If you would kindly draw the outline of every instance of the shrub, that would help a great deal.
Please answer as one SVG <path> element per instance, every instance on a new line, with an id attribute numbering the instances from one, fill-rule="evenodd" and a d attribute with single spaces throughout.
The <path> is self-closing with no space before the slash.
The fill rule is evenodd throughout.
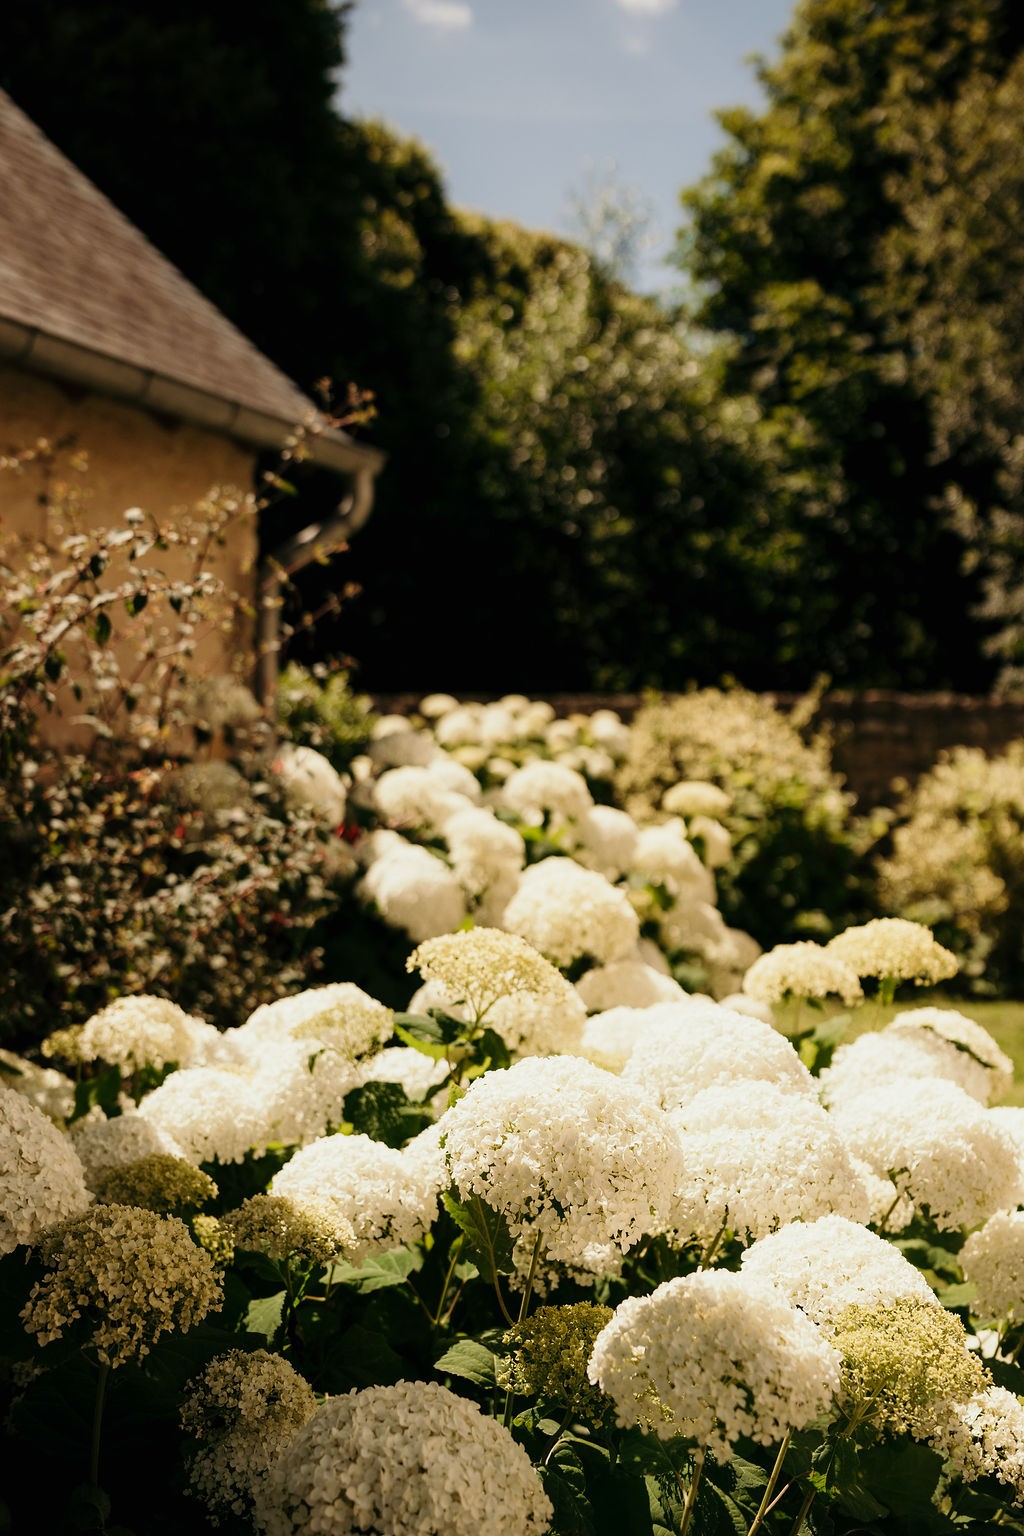
<path id="1" fill-rule="evenodd" d="M 288 735 L 297 745 L 312 747 L 326 756 L 339 773 L 346 772 L 354 758 L 365 751 L 370 740 L 375 719 L 369 699 L 352 691 L 349 672 L 340 668 L 332 670 L 320 663 L 309 670 L 292 661 L 281 673 L 278 692 L 278 720 Z"/>
<path id="2" fill-rule="evenodd" d="M 888 910 L 929 923 L 941 941 L 961 957 L 961 974 L 973 991 L 1017 993 L 1024 982 L 1024 742 L 1015 742 L 1000 756 L 989 758 L 978 748 L 961 747 L 942 755 L 935 767 L 906 792 L 897 809 L 890 850 L 878 865 L 880 897 Z"/>
<path id="3" fill-rule="evenodd" d="M 852 818 L 852 799 L 831 767 L 829 741 L 823 733 L 807 741 L 800 733 L 813 700 L 789 718 L 759 695 L 735 687 L 729 690 L 707 689 L 648 702 L 634 718 L 628 755 L 618 774 L 617 786 L 622 802 L 639 820 L 658 816 L 666 791 L 682 780 L 706 781 L 720 786 L 730 797 L 730 808 L 720 817 L 732 835 L 732 857 L 718 872 L 721 911 L 729 922 L 753 934 L 766 947 L 807 936 L 825 937 L 871 912 L 870 876 L 861 858 L 874 830 Z"/>

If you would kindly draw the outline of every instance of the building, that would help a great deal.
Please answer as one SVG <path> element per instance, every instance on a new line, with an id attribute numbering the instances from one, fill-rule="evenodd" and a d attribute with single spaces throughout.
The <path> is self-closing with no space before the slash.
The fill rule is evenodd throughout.
<path id="1" fill-rule="evenodd" d="M 319 418 L 311 401 L 224 317 L 48 139 L 4 93 L 0 91 L 0 455 L 21 452 L 41 439 L 89 454 L 87 517 L 102 526 L 136 505 L 163 517 L 198 501 L 215 485 L 253 489 L 257 457 L 285 445 L 299 423 L 311 422 L 308 460 L 341 476 L 338 513 L 320 526 L 301 528 L 278 550 L 261 553 L 252 521 L 218 556 L 217 574 L 259 614 L 248 635 L 250 673 L 264 698 L 271 696 L 276 675 L 277 621 L 280 576 L 340 547 L 368 516 L 383 456 Z M 4 532 L 45 538 L 47 513 L 37 474 L 0 476 L 0 527 Z M 206 670 L 225 670 L 228 658 L 211 650 L 196 660 Z"/>

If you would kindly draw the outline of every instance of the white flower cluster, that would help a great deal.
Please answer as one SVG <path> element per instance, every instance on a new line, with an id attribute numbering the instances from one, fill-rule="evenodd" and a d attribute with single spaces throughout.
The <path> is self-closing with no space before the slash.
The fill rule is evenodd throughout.
<path id="1" fill-rule="evenodd" d="M 469 931 L 433 938 L 417 947 L 406 962 L 407 971 L 418 970 L 424 979 L 436 981 L 456 1003 L 465 1005 L 471 1019 L 481 1020 L 499 999 L 525 993 L 556 1002 L 561 1001 L 569 985 L 559 972 L 531 945 L 516 934 L 490 928 L 475 928 Z"/>
<path id="2" fill-rule="evenodd" d="M 719 786 L 709 781 L 699 780 L 683 780 L 669 787 L 661 799 L 661 808 L 669 814 L 683 817 L 702 816 L 717 818 L 727 813 L 732 806 L 731 796 Z"/>
<path id="3" fill-rule="evenodd" d="M 95 1190 L 111 1171 L 155 1154 L 182 1157 L 182 1150 L 171 1136 L 159 1128 L 129 1104 L 115 1117 L 107 1118 L 98 1105 L 71 1124 L 69 1130 L 72 1143 L 82 1164 L 89 1187 Z"/>
<path id="4" fill-rule="evenodd" d="M 869 1231 L 865 1226 L 839 1215 L 827 1215 L 811 1221 L 796 1221 L 755 1242 L 742 1256 L 743 1274 L 771 1284 L 819 1325 L 828 1329 L 848 1305 L 866 1305 L 909 1299 L 940 1305 L 920 1271 L 891 1243 Z"/>
<path id="5" fill-rule="evenodd" d="M 896 1189 L 906 1193 L 916 1206 L 926 1208 L 939 1228 L 973 1227 L 997 1211 L 1016 1207 L 1021 1193 L 1020 1171 L 1013 1141 L 987 1111 L 955 1084 L 936 1078 L 918 1078 L 890 1084 L 835 1104 L 831 1113 L 850 1150 L 883 1179 L 892 1174 Z"/>
<path id="6" fill-rule="evenodd" d="M 1005 1056 L 1006 1070 L 998 1059 L 1002 1054 L 981 1026 L 972 1026 L 991 1044 L 984 1059 L 975 1048 L 961 1044 L 929 1023 L 917 1020 L 917 1014 L 947 1014 L 954 1022 L 964 1017 L 949 1010 L 922 1009 L 900 1014 L 883 1031 L 866 1034 L 838 1048 L 829 1067 L 821 1073 L 821 1090 L 824 1100 L 834 1107 L 888 1083 L 896 1084 L 909 1079 L 934 1078 L 950 1081 L 983 1105 L 1006 1090 L 1012 1080 L 1012 1065 Z"/>
<path id="7" fill-rule="evenodd" d="M 197 1442 L 187 1455 L 188 1485 L 195 1496 L 206 1506 L 214 1525 L 222 1514 L 247 1515 L 268 1470 L 300 1428 L 314 1416 L 318 1403 L 311 1387 L 283 1357 L 261 1349 L 250 1352 L 235 1350 L 214 1358 L 189 1385 L 180 1415 L 183 1428 Z"/>
<path id="8" fill-rule="evenodd" d="M 55 1069 L 41 1066 L 11 1051 L 0 1049 L 0 1085 L 20 1094 L 54 1121 L 62 1123 L 72 1114 L 74 1106 L 74 1084 L 66 1074 Z"/>
<path id="9" fill-rule="evenodd" d="M 960 1253 L 960 1261 L 965 1279 L 976 1286 L 977 1298 L 971 1309 L 977 1317 L 999 1320 L 1012 1316 L 1019 1320 L 1024 1317 L 1024 1210 L 996 1212 L 978 1231 L 969 1236 Z"/>
<path id="10" fill-rule="evenodd" d="M 611 806 L 593 805 L 579 820 L 570 833 L 568 842 L 577 861 L 603 875 L 613 883 L 632 870 L 639 835 L 637 825 L 627 813 Z"/>
<path id="11" fill-rule="evenodd" d="M 346 1259 L 356 1265 L 369 1256 L 421 1241 L 437 1215 L 438 1185 L 436 1177 L 430 1177 L 429 1165 L 405 1149 L 399 1151 L 361 1134 L 324 1136 L 296 1153 L 271 1181 L 269 1193 L 287 1198 L 300 1210 L 308 1206 L 314 1214 L 332 1220 L 345 1244 Z"/>
<path id="12" fill-rule="evenodd" d="M 763 1022 L 728 1010 L 706 999 L 688 999 L 680 1003 L 663 1004 L 649 1010 L 622 1076 L 637 1085 L 665 1110 L 682 1107 L 704 1089 L 749 1080 L 770 1082 L 792 1094 L 813 1095 L 813 1080 L 788 1039 Z"/>
<path id="13" fill-rule="evenodd" d="M 975 1394 L 964 1402 L 944 1404 L 929 1437 L 930 1443 L 943 1456 L 955 1475 L 968 1484 L 988 1476 L 994 1477 L 1007 1489 L 1013 1504 L 1024 1503 L 1024 1403 L 1007 1389 L 993 1386 Z"/>
<path id="14" fill-rule="evenodd" d="M 477 1405 L 433 1382 L 400 1382 L 391 1386 L 375 1386 L 327 1400 L 292 1440 L 272 1468 L 257 1503 L 257 1517 L 266 1536 L 349 1536 L 369 1531 L 395 1536 L 462 1536 L 539 1536 L 548 1529 L 553 1510 L 527 1454 L 503 1427 L 482 1413 Z"/>
<path id="15" fill-rule="evenodd" d="M 441 834 L 448 819 L 454 814 L 464 809 L 473 799 L 460 790 L 452 787 L 446 775 L 431 767 L 408 766 L 390 769 L 382 774 L 373 785 L 374 806 L 383 824 L 393 828 L 419 829 L 431 834 Z M 469 779 L 476 797 L 480 794 L 476 781 L 469 775 Z"/>
<path id="16" fill-rule="evenodd" d="M 285 743 L 280 749 L 272 765 L 272 770 L 279 778 L 286 802 L 293 808 L 310 811 L 336 828 L 344 821 L 346 809 L 346 784 L 325 756 L 310 747 Z"/>
<path id="17" fill-rule="evenodd" d="M 175 1143 L 181 1154 L 194 1163 L 217 1160 L 223 1163 L 241 1162 L 250 1150 L 263 1150 L 272 1137 L 269 1133 L 264 1108 L 252 1082 L 240 1073 L 214 1068 L 198 1067 L 175 1071 L 157 1088 L 143 1099 L 138 1112 L 153 1128 Z"/>
<path id="18" fill-rule="evenodd" d="M 44 1113 L 19 1094 L 0 1085 L 0 1256 L 6 1255 L 22 1244 L 33 1244 L 47 1227 L 79 1215 L 87 1209 L 92 1199 L 85 1185 L 84 1170 L 71 1142 Z"/>
<path id="19" fill-rule="evenodd" d="M 78 1034 L 77 1046 L 80 1059 L 87 1061 L 97 1059 L 120 1066 L 128 1075 L 143 1066 L 162 1068 L 172 1063 L 185 1064 L 193 1053 L 195 1021 L 174 1003 L 157 996 L 138 995 L 118 998 L 88 1020 Z"/>
<path id="20" fill-rule="evenodd" d="M 561 967 L 586 956 L 606 964 L 625 957 L 634 949 L 639 937 L 639 920 L 625 893 L 610 884 L 603 876 L 583 868 L 569 858 L 555 856 L 542 860 L 524 871 L 518 889 L 505 910 L 503 927 L 518 934 Z"/>
<path id="21" fill-rule="evenodd" d="M 921 924 L 900 918 L 877 918 L 864 925 L 849 928 L 829 941 L 827 948 L 830 954 L 848 964 L 860 978 L 870 977 L 912 982 L 918 985 L 934 985 L 955 975 L 958 969 L 956 957 L 936 941 L 928 928 Z"/>
<path id="22" fill-rule="evenodd" d="M 446 1175 L 464 1201 L 476 1196 L 505 1216 L 516 1242 L 515 1262 L 520 1273 L 527 1272 L 538 1239 L 541 1257 L 585 1274 L 606 1267 L 647 1233 L 668 1227 L 673 1192 L 681 1173 L 679 1147 L 667 1118 L 636 1089 L 587 1062 L 571 1057 L 531 1057 L 475 1080 L 440 1123 Z"/>
<path id="23" fill-rule="evenodd" d="M 409 843 L 394 833 L 377 833 L 367 840 L 363 856 L 373 859 L 356 889 L 363 899 L 373 904 L 385 922 L 406 932 L 414 942 L 457 930 L 467 915 L 466 896 L 457 878 L 442 858 L 420 845 Z"/>
<path id="24" fill-rule="evenodd" d="M 678 818 L 667 822 L 641 827 L 638 833 L 632 868 L 636 875 L 653 884 L 663 887 L 668 894 L 677 898 L 684 895 L 692 900 L 714 906 L 716 898 L 714 879 L 687 838 L 685 824 Z"/>
<path id="25" fill-rule="evenodd" d="M 886 1032 L 920 1041 L 922 1037 L 948 1061 L 953 1053 L 967 1061 L 959 1063 L 959 1072 L 945 1072 L 981 1102 L 986 1104 L 1001 1099 L 1012 1085 L 1014 1071 L 1013 1062 L 1001 1049 L 988 1031 L 971 1018 L 956 1010 L 930 1007 L 901 1011 L 891 1021 Z"/>
<path id="26" fill-rule="evenodd" d="M 317 1041 L 353 1061 L 375 1051 L 392 1033 L 393 1012 L 353 983 L 343 982 L 311 988 L 258 1007 L 236 1034 L 236 1039 L 258 1036 L 272 1040 L 291 1038 Z"/>
<path id="27" fill-rule="evenodd" d="M 613 1399 L 621 1426 L 638 1424 L 666 1440 L 680 1435 L 707 1449 L 720 1461 L 728 1460 L 741 1436 L 765 1445 L 777 1444 L 789 1431 L 801 1429 L 827 1409 L 839 1387 L 840 1363 L 836 1352 L 813 1323 L 770 1286 L 731 1272 L 709 1271 L 671 1280 L 647 1296 L 624 1300 L 595 1343 L 589 1370 L 590 1379 Z"/>
<path id="28" fill-rule="evenodd" d="M 770 1081 L 738 1081 L 730 1085 L 706 1089 L 670 1117 L 678 1129 L 686 1177 L 679 1187 L 675 1221 L 680 1237 L 706 1241 L 725 1226 L 742 1238 L 759 1238 L 790 1222 L 809 1221 L 834 1213 L 861 1222 L 870 1215 L 866 1192 L 848 1151 L 826 1113 L 812 1097 L 785 1091 Z"/>
<path id="29" fill-rule="evenodd" d="M 791 998 L 800 999 L 820 999 L 836 994 L 846 1006 L 852 1006 L 864 996 L 857 971 L 824 946 L 808 941 L 801 942 L 779 945 L 757 959 L 744 976 L 742 991 L 755 999 L 771 1004 Z"/>
<path id="30" fill-rule="evenodd" d="M 91 1325 L 91 1345 L 100 1360 L 113 1368 L 143 1357 L 162 1334 L 170 1330 L 187 1331 L 218 1305 L 223 1295 L 212 1257 L 194 1242 L 185 1223 L 173 1216 L 160 1216 L 143 1209 L 113 1204 L 98 1206 L 75 1220 L 50 1229 L 40 1242 L 40 1255 L 48 1272 L 33 1288 L 20 1316 L 27 1330 L 43 1344 L 62 1337 L 66 1328 L 82 1317 Z"/>
<path id="31" fill-rule="evenodd" d="M 537 758 L 514 771 L 505 782 L 498 797 L 498 803 L 528 825 L 558 827 L 566 822 L 581 821 L 594 806 L 593 799 L 584 776 L 562 764 Z"/>
<path id="32" fill-rule="evenodd" d="M 588 1011 L 598 1013 L 620 1008 L 645 1009 L 657 1004 L 682 1000 L 685 996 L 683 989 L 674 979 L 641 960 L 628 958 L 589 970 L 575 986 Z"/>

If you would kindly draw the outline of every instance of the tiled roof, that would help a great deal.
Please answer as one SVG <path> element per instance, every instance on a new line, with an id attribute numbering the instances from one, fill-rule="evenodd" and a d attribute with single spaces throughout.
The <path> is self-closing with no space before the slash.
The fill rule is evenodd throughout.
<path id="1" fill-rule="evenodd" d="M 58 359 L 72 348 L 98 353 L 136 378 L 136 369 L 183 386 L 182 398 L 193 390 L 292 426 L 310 414 L 311 402 L 164 257 L 56 147 L 5 93 L 0 91 L 0 319 L 70 345 L 49 349 Z M 376 464 L 380 456 L 334 431 L 324 435 Z M 111 393 L 129 393 L 118 387 L 118 368 L 110 367 Z M 174 398 L 173 389 L 163 384 L 163 399 Z"/>

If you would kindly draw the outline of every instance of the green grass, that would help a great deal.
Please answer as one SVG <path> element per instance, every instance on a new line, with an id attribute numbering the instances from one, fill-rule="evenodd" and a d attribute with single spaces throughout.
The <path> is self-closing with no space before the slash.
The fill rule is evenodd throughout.
<path id="1" fill-rule="evenodd" d="M 973 1019 L 990 1033 L 1000 1047 L 1015 1063 L 1015 1082 L 1010 1092 L 1001 1103 L 1024 1106 L 1024 1003 L 1004 1001 L 978 1001 L 947 997 L 935 992 L 915 993 L 911 990 L 908 996 L 892 1005 L 883 1007 L 873 1002 L 866 1002 L 851 1012 L 851 1020 L 845 1039 L 850 1040 L 861 1034 L 883 1028 L 898 1012 L 920 1006 L 931 1006 L 955 1009 Z M 776 1017 L 781 1029 L 793 1029 L 799 1011 L 794 1004 L 776 1009 Z M 800 1024 L 806 1026 L 815 1016 L 806 1006 L 800 1012 Z M 825 1010 L 829 1016 L 843 1011 L 838 1005 Z"/>

